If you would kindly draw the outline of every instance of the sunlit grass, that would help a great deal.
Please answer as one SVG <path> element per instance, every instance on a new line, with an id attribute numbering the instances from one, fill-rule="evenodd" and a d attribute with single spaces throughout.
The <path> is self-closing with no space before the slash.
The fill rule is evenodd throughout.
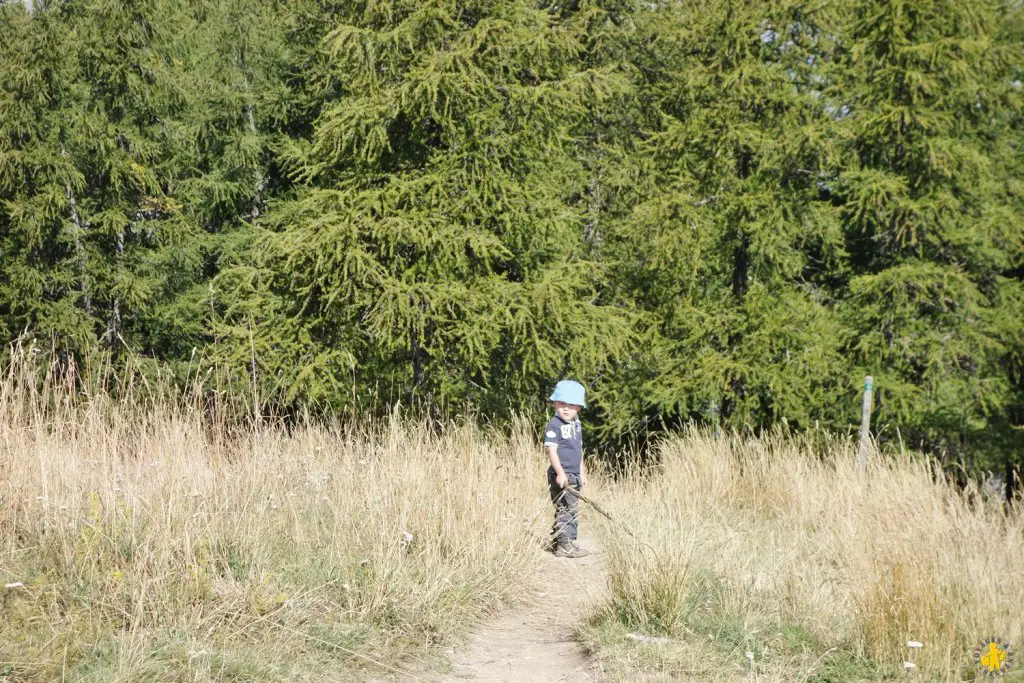
<path id="1" fill-rule="evenodd" d="M 634 542 L 614 526 L 607 526 L 612 598 L 583 630 L 584 637 L 601 655 L 611 678 L 665 680 L 678 676 L 725 680 L 871 680 L 904 674 L 904 661 L 914 664 L 909 674 L 928 681 L 973 679 L 971 651 L 981 637 L 996 635 L 1020 644 L 1024 631 L 1024 518 L 1019 509 L 1006 514 L 998 501 L 984 501 L 973 489 L 961 494 L 936 476 L 928 461 L 873 455 L 866 488 L 858 484 L 856 453 L 847 441 L 773 438 L 745 440 L 694 434 L 664 442 L 658 468 L 628 479 L 609 491 L 609 507 L 653 549 Z M 629 632 L 670 636 L 670 644 L 656 645 L 628 640 Z M 924 647 L 908 648 L 907 641 L 920 641 Z"/>
<path id="2" fill-rule="evenodd" d="M 98 396 L 75 395 L 70 385 L 52 376 L 39 394 L 33 377 L 10 375 L 0 385 L 0 585 L 23 583 L 0 591 L 0 674 L 15 680 L 282 680 L 366 670 L 367 675 L 434 666 L 432 645 L 452 638 L 480 619 L 516 601 L 533 578 L 541 539 L 550 522 L 541 454 L 525 425 L 511 430 L 512 436 L 485 433 L 470 422 L 437 426 L 393 416 L 378 423 L 293 427 L 252 426 L 234 431 L 209 420 L 209 411 L 166 400 L 144 409 Z"/>
<path id="3" fill-rule="evenodd" d="M 42 380 L 17 363 L 0 382 L 0 676 L 10 681 L 289 680 L 424 676 L 445 666 L 438 643 L 453 647 L 471 626 L 515 603 L 543 580 L 539 550 L 551 519 L 542 454 L 530 423 L 485 430 L 470 419 L 436 425 L 401 416 L 361 423 L 230 426 L 208 398 L 116 400 L 52 373 Z M 608 680 L 856 681 L 912 676 L 917 680 L 972 679 L 971 651 L 982 637 L 999 635 L 1013 644 L 1024 642 L 1024 515 L 970 491 L 960 493 L 937 477 L 929 461 L 873 455 L 866 488 L 858 482 L 855 452 L 847 441 L 818 435 L 747 440 L 689 433 L 664 440 L 656 464 L 588 490 L 643 542 L 586 510 L 585 528 L 602 525 L 610 599 L 579 631 Z"/>

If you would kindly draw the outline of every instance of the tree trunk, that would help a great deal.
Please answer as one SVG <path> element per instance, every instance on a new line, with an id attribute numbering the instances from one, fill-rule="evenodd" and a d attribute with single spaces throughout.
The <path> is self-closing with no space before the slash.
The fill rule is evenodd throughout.
<path id="1" fill-rule="evenodd" d="M 119 295 L 115 294 L 112 305 L 111 313 L 108 317 L 106 330 L 103 336 L 108 349 L 116 355 L 117 341 L 120 337 L 121 325 L 121 316 Z M 117 234 L 116 249 L 116 257 L 115 264 L 120 265 L 122 255 L 124 248 L 124 243 L 125 233 L 122 231 Z"/>
<path id="2" fill-rule="evenodd" d="M 74 240 L 76 259 L 79 272 L 79 289 L 82 295 L 83 307 L 87 315 L 91 315 L 91 302 L 87 269 L 87 257 L 83 244 L 82 237 L 86 232 L 88 226 L 82 221 L 78 212 L 76 198 L 69 180 L 66 184 L 66 190 L 69 203 L 72 223 L 74 227 Z"/>

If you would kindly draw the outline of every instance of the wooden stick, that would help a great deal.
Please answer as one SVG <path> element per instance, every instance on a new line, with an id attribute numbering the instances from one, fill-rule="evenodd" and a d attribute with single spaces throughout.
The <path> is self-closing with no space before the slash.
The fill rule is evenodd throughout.
<path id="1" fill-rule="evenodd" d="M 585 496 L 576 489 L 570 486 L 566 486 L 563 490 L 562 496 L 567 492 L 571 493 L 589 505 L 600 514 L 618 526 L 628 535 L 633 539 L 642 545 L 648 548 L 657 555 L 657 550 L 652 546 L 641 539 L 620 521 L 615 519 L 595 502 L 591 499 Z"/>

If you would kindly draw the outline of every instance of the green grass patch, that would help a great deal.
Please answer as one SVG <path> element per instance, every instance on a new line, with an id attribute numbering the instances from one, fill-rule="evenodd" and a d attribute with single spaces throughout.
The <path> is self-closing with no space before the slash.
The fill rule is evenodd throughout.
<path id="1" fill-rule="evenodd" d="M 887 672 L 856 654 L 851 643 L 835 640 L 804 625 L 771 618 L 770 596 L 756 596 L 743 612 L 730 607 L 729 587 L 723 578 L 707 571 L 693 573 L 670 591 L 664 587 L 653 589 L 642 602 L 613 600 L 594 613 L 579 629 L 579 638 L 596 656 L 604 674 L 612 680 L 655 682 L 684 679 L 731 680 L 751 676 L 752 680 L 805 681 L 819 683 L 882 680 L 896 672 Z M 655 572 L 652 580 L 663 583 L 667 577 Z"/>

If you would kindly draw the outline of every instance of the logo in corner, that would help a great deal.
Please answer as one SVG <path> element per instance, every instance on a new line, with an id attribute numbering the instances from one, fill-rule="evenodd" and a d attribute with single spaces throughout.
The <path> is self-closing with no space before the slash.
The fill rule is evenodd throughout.
<path id="1" fill-rule="evenodd" d="M 1002 676 L 1008 672 L 1013 662 L 1013 654 L 1009 643 L 995 637 L 989 637 L 979 641 L 978 647 L 974 649 L 973 655 L 978 672 L 988 676 Z"/>

